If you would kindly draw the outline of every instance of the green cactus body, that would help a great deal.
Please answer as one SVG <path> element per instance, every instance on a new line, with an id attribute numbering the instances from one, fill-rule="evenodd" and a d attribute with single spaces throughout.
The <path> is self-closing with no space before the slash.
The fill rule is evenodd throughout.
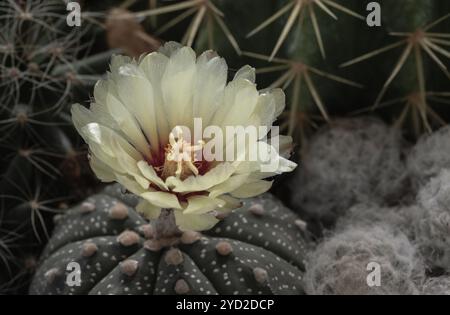
<path id="1" fill-rule="evenodd" d="M 23 274 L 28 273 L 23 263 L 29 256 L 36 254 L 52 226 L 51 221 L 52 213 L 58 211 L 59 203 L 73 196 L 81 194 L 76 190 L 89 189 L 87 184 L 81 185 L 81 177 L 89 173 L 85 154 L 81 155 L 78 136 L 71 127 L 68 115 L 68 106 L 75 100 L 84 100 L 88 98 L 92 86 L 102 76 L 95 73 L 105 73 L 111 55 L 110 51 L 98 54 L 91 49 L 95 36 L 93 30 L 87 26 L 70 28 L 66 25 L 67 10 L 63 1 L 2 1 L 0 5 L 0 192 L 1 199 L 0 220 L 4 221 L 3 228 L 19 236 L 11 251 L 11 260 L 15 262 L 14 270 Z M 11 273 L 4 283 L 9 283 L 12 293 L 26 285 L 27 281 Z"/>
<path id="2" fill-rule="evenodd" d="M 338 74 L 364 85 L 364 89 L 351 89 L 332 82 L 317 82 L 317 89 L 321 94 L 330 113 L 337 115 L 354 110 L 361 112 L 375 110 L 399 125 L 403 125 L 412 131 L 409 135 L 417 136 L 444 124 L 445 118 L 439 111 L 438 105 L 429 97 L 431 92 L 440 92 L 448 90 L 450 76 L 444 68 L 447 60 L 445 56 L 430 46 L 425 47 L 421 41 L 421 30 L 431 33 L 448 33 L 448 20 L 439 20 L 450 13 L 448 8 L 442 7 L 443 1 L 410 0 L 400 1 L 380 0 L 382 23 L 381 27 L 370 27 L 363 21 L 342 17 L 328 24 L 324 22 L 320 24 L 329 29 L 324 29 L 324 48 L 340 47 L 316 65 L 333 73 Z M 295 45 L 303 37 L 307 37 L 309 31 L 305 30 L 300 35 L 296 35 L 287 50 L 287 56 L 295 56 L 305 54 L 311 55 L 311 45 Z M 367 15 L 365 2 L 357 1 L 340 1 L 363 15 Z M 320 50 L 316 48 L 315 56 L 320 55 Z M 334 67 L 341 64 L 341 68 Z M 436 26 L 432 24 L 439 21 Z"/>
<path id="3" fill-rule="evenodd" d="M 137 202 L 136 198 L 121 193 L 120 186 L 113 185 L 57 218 L 54 233 L 42 255 L 41 262 L 30 289 L 30 294 L 303 294 L 302 278 L 304 269 L 304 259 L 308 245 L 307 234 L 304 223 L 272 196 L 268 194 L 246 201 L 244 207 L 232 213 L 212 229 L 203 234 L 187 231 L 178 236 L 156 240 L 154 231 L 159 227 L 151 225 L 133 210 Z M 71 262 L 77 262 L 81 267 L 81 285 L 71 287 L 66 284 L 67 266 Z"/>
<path id="4" fill-rule="evenodd" d="M 31 211 L 23 211 L 24 216 L 20 217 L 11 209 L 32 201 L 31 196 L 42 188 L 36 182 L 46 187 L 58 186 L 49 193 L 48 200 L 69 194 L 67 187 L 62 181 L 63 175 L 60 166 L 78 154 L 78 137 L 69 126 L 68 106 L 74 100 L 87 99 L 92 86 L 102 76 L 94 74 L 105 72 L 112 52 L 108 51 L 93 55 L 90 50 L 94 36 L 89 28 L 69 28 L 66 23 L 66 7 L 61 1 L 28 1 L 16 5 L 14 1 L 1 3 L 0 50 L 0 140 L 2 144 L 0 151 L 1 158 L 0 175 L 0 194 L 4 195 L 2 216 L 8 221 L 14 216 L 14 223 L 20 225 L 30 221 Z"/>

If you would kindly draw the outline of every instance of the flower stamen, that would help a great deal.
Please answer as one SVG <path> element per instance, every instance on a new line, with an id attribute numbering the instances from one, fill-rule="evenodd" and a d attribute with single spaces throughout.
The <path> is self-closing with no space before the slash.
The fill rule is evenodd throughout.
<path id="1" fill-rule="evenodd" d="M 199 144 L 193 145 L 185 139 L 183 131 L 180 127 L 176 127 L 169 135 L 169 143 L 166 149 L 166 156 L 163 168 L 163 177 L 166 178 L 174 175 L 180 179 L 184 179 L 193 174 L 195 176 L 199 175 L 199 170 L 195 163 L 198 159 L 196 157 L 198 152 L 203 150 L 205 143 L 203 140 L 198 141 Z"/>

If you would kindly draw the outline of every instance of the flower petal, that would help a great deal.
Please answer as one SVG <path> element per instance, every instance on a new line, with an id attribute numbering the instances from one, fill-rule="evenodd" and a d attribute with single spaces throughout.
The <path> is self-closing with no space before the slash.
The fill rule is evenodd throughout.
<path id="1" fill-rule="evenodd" d="M 183 213 L 186 214 L 202 214 L 210 212 L 215 210 L 224 206 L 225 204 L 226 203 L 221 200 L 220 200 L 205 196 L 193 196 L 189 198 L 188 199 L 188 206 L 184 209 Z"/>
<path id="2" fill-rule="evenodd" d="M 169 127 L 182 126 L 186 126 L 192 129 L 193 121 L 192 110 L 193 88 L 196 70 L 196 56 L 194 51 L 188 47 L 183 47 L 172 54 L 167 65 L 166 70 L 163 76 L 161 85 L 163 98 L 165 103 L 165 110 L 169 123 Z"/>
<path id="3" fill-rule="evenodd" d="M 126 104 L 126 108 L 138 123 L 139 129 L 143 131 L 146 137 L 150 142 L 151 149 L 155 153 L 157 153 L 160 147 L 156 111 L 153 93 L 153 88 L 150 82 L 139 69 L 135 75 L 119 75 L 116 80 L 117 91 L 122 104 Z"/>
<path id="4" fill-rule="evenodd" d="M 237 80 L 230 82 L 225 89 L 223 102 L 215 114 L 213 120 L 213 125 L 220 126 L 223 128 L 227 126 L 247 126 L 249 123 L 249 119 L 254 110 L 258 100 L 259 94 L 254 83 L 244 79 L 237 79 Z"/>
<path id="5" fill-rule="evenodd" d="M 163 54 L 154 52 L 143 58 L 139 66 L 141 70 L 150 82 L 152 87 L 153 105 L 155 109 L 155 124 L 156 124 L 159 137 L 160 146 L 163 147 L 167 144 L 169 132 L 170 132 L 167 116 L 164 109 L 165 105 L 163 99 L 161 85 L 162 78 L 165 72 L 169 59 Z"/>
<path id="6" fill-rule="evenodd" d="M 146 162 L 147 161 L 138 161 L 137 166 L 141 172 L 144 176 L 146 178 L 151 182 L 153 183 L 162 189 L 167 190 L 169 190 L 167 186 L 163 181 L 156 173 L 153 167 Z"/>
<path id="7" fill-rule="evenodd" d="M 118 162 L 123 169 L 125 173 L 130 175 L 134 177 L 136 181 L 140 184 L 143 189 L 149 189 L 150 183 L 147 179 L 142 176 L 136 164 L 136 160 L 135 160 L 125 152 L 121 146 L 117 142 L 114 138 L 113 140 L 113 149 L 117 152 L 116 157 Z"/>
<path id="8" fill-rule="evenodd" d="M 95 155 L 91 155 L 89 161 L 89 163 L 93 171 L 98 178 L 103 182 L 111 182 L 116 180 L 116 177 L 113 169 L 103 162 Z"/>
<path id="9" fill-rule="evenodd" d="M 183 211 L 176 211 L 174 212 L 176 223 L 180 230 L 185 231 L 191 231 L 189 230 L 198 231 L 202 231 L 211 229 L 215 225 L 220 221 L 212 214 L 205 214 L 201 215 L 193 214 L 184 214 Z"/>
<path id="10" fill-rule="evenodd" d="M 158 52 L 168 57 L 170 57 L 176 52 L 182 48 L 184 46 L 179 43 L 172 41 L 168 41 L 170 42 L 167 42 L 162 46 L 159 48 Z"/>
<path id="11" fill-rule="evenodd" d="M 139 195 L 155 206 L 163 208 L 172 209 L 180 209 L 182 208 L 179 202 L 177 197 L 173 194 L 165 192 L 162 192 L 157 191 L 153 192 L 146 192 Z"/>
<path id="12" fill-rule="evenodd" d="M 111 59 L 111 64 L 110 68 L 111 72 L 118 72 L 121 66 L 128 65 L 128 64 L 132 63 L 132 58 L 128 57 L 130 56 L 118 55 L 113 55 Z"/>
<path id="13" fill-rule="evenodd" d="M 283 112 L 285 108 L 286 102 L 285 98 L 286 98 L 285 94 L 283 90 L 279 88 L 277 88 L 272 90 L 271 89 L 270 94 L 274 97 L 275 105 L 275 117 L 277 117 Z"/>
<path id="14" fill-rule="evenodd" d="M 248 180 L 249 174 L 243 174 L 239 175 L 235 175 L 231 177 L 222 183 L 211 188 L 210 190 L 209 197 L 214 198 L 215 198 L 221 195 L 226 194 L 230 192 L 235 190 L 240 187 Z"/>
<path id="15" fill-rule="evenodd" d="M 228 195 L 223 195 L 217 198 L 218 199 L 219 199 L 225 202 L 225 203 L 220 212 L 224 212 L 229 211 L 242 207 L 243 204 L 242 203 L 239 199 L 234 198 Z"/>
<path id="16" fill-rule="evenodd" d="M 125 175 L 116 174 L 117 180 L 118 184 L 119 183 L 127 189 L 127 190 L 136 195 L 139 195 L 145 192 L 146 190 L 142 188 L 143 187 L 136 182 L 136 181 Z"/>
<path id="17" fill-rule="evenodd" d="M 233 80 L 242 79 L 248 80 L 249 81 L 255 84 L 256 78 L 255 68 L 252 67 L 248 65 L 246 65 L 239 69 L 235 75 Z"/>
<path id="18" fill-rule="evenodd" d="M 113 117 L 120 128 L 134 146 L 138 150 L 147 157 L 151 156 L 149 145 L 140 128 L 137 121 L 134 116 L 130 113 L 124 105 L 112 95 L 108 93 L 107 100 L 107 107 L 111 117 Z"/>
<path id="19" fill-rule="evenodd" d="M 95 122 L 95 118 L 90 110 L 83 106 L 79 104 L 73 104 L 71 108 L 71 114 L 73 123 L 75 127 L 78 132 L 84 139 L 86 141 L 83 134 L 82 133 L 82 128 L 88 124 L 94 122 Z"/>
<path id="20" fill-rule="evenodd" d="M 200 56 L 197 60 L 197 74 L 194 88 L 193 111 L 193 118 L 202 118 L 202 122 L 204 126 L 208 126 L 212 117 L 217 109 L 221 104 L 224 89 L 226 84 L 228 67 L 224 59 L 219 57 L 213 51 L 207 51 Z"/>
<path id="21" fill-rule="evenodd" d="M 216 185 L 225 181 L 234 173 L 235 169 L 230 163 L 223 163 L 218 165 L 204 175 L 196 176 L 191 176 L 183 181 L 173 176 L 166 179 L 166 183 L 168 186 L 173 188 L 172 191 L 183 193 L 188 192 L 203 191 L 207 190 Z"/>
<path id="22" fill-rule="evenodd" d="M 273 181 L 257 180 L 251 180 L 253 181 L 249 181 L 237 189 L 230 193 L 232 197 L 241 198 L 249 198 L 254 197 L 263 193 L 267 191 L 271 188 Z"/>
<path id="23" fill-rule="evenodd" d="M 137 206 L 136 207 L 136 211 L 141 214 L 147 219 L 149 220 L 153 220 L 159 218 L 161 212 L 161 208 L 154 205 L 150 203 L 146 200 L 141 200 Z"/>

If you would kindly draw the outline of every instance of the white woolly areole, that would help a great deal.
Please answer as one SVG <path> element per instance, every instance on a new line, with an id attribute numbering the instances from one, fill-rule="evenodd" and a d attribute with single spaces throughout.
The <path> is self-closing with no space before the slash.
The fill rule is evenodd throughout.
<path id="1" fill-rule="evenodd" d="M 440 175 L 433 179 L 419 192 L 418 199 L 422 209 L 421 215 L 417 220 L 415 224 L 416 241 L 423 255 L 427 262 L 429 268 L 441 268 L 450 272 L 450 170 L 443 170 Z"/>
<path id="2" fill-rule="evenodd" d="M 389 227 L 369 227 L 355 228 L 333 235 L 322 243 L 309 258 L 305 280 L 306 289 L 308 294 L 321 295 L 377 295 L 414 294 L 419 293 L 413 280 L 420 281 L 423 277 L 424 271 L 415 250 L 404 234 L 394 233 Z M 368 286 L 367 278 L 370 272 L 366 269 L 371 262 L 380 265 L 381 286 Z"/>
<path id="3" fill-rule="evenodd" d="M 450 169 L 450 127 L 447 126 L 440 129 L 432 134 L 422 136 L 417 143 L 408 156 L 407 164 L 408 170 L 416 187 L 426 184 L 430 179 L 438 175 L 442 169 Z"/>
<path id="4" fill-rule="evenodd" d="M 352 206 L 359 203 L 372 203 L 383 204 L 393 200 L 398 201 L 403 194 L 404 182 L 406 175 L 405 168 L 402 161 L 402 147 L 400 135 L 394 130 L 389 128 L 379 120 L 366 118 L 362 119 L 345 119 L 336 121 L 316 134 L 311 140 L 302 157 L 302 166 L 298 169 L 293 183 L 292 202 L 295 206 L 304 210 L 312 216 L 333 223 L 337 217 L 343 214 Z"/>
<path id="5" fill-rule="evenodd" d="M 427 279 L 422 289 L 422 294 L 425 295 L 450 295 L 450 277 L 448 276 L 442 276 L 440 277 Z"/>

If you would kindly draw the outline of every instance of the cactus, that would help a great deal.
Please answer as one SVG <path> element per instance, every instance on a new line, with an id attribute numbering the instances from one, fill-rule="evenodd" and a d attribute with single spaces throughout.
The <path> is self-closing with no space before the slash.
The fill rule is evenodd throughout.
<path id="1" fill-rule="evenodd" d="M 69 28 L 66 23 L 66 9 L 63 1 L 22 1 L 8 0 L 0 3 L 0 153 L 1 157 L 0 176 L 0 194 L 2 206 L 2 215 L 7 231 L 13 231 L 18 237 L 14 241 L 14 249 L 11 253 L 18 266 L 12 268 L 22 276 L 16 275 L 10 285 L 15 286 L 28 285 L 25 276 L 29 276 L 29 272 L 22 262 L 26 260 L 25 255 L 31 255 L 30 245 L 45 244 L 49 231 L 52 227 L 51 216 L 62 206 L 61 202 L 77 196 L 82 196 L 93 186 L 88 183 L 90 175 L 84 150 L 80 146 L 78 137 L 71 128 L 67 114 L 68 105 L 74 100 L 87 98 L 89 88 L 100 78 L 95 71 L 104 72 L 111 53 L 92 54 L 91 48 L 94 41 L 94 35 L 90 28 Z"/>
<path id="2" fill-rule="evenodd" d="M 91 87 L 100 77 L 91 72 L 96 69 L 102 71 L 110 57 L 110 53 L 87 56 L 93 41 L 89 34 L 89 29 L 69 29 L 65 23 L 65 7 L 61 1 L 49 1 L 44 4 L 40 1 L 28 1 L 23 3 L 10 0 L 0 6 L 0 17 L 3 29 L 0 39 L 0 65 L 2 81 L 0 88 L 1 107 L 0 112 L 0 128 L 2 132 L 2 160 L 0 186 L 0 192 L 6 201 L 5 208 L 12 209 L 24 201 L 32 202 L 29 195 L 23 200 L 24 195 L 33 193 L 26 188 L 37 191 L 41 188 L 34 184 L 45 182 L 44 186 L 50 187 L 57 184 L 70 170 L 64 168 L 71 164 L 72 171 L 83 163 L 77 137 L 68 126 L 67 106 L 74 99 L 88 95 L 86 87 Z M 60 189 L 53 189 L 51 199 L 60 193 L 67 195 L 70 186 L 58 184 Z M 75 182 L 79 178 L 75 176 L 70 179 Z M 6 211 L 7 218 L 12 211 Z"/>
<path id="3" fill-rule="evenodd" d="M 411 133 L 416 136 L 446 124 L 436 107 L 436 96 L 442 95 L 441 87 L 448 86 L 449 74 L 445 65 L 445 60 L 449 55 L 441 39 L 448 36 L 447 32 L 450 14 L 449 8 L 443 8 L 441 1 L 406 0 L 401 2 L 385 1 L 381 2 L 383 13 L 383 24 L 386 32 L 392 39 L 380 41 L 374 40 L 371 46 L 376 47 L 372 51 L 341 65 L 345 67 L 357 64 L 368 59 L 374 58 L 378 55 L 396 51 L 391 56 L 396 59 L 394 64 L 386 63 L 379 68 L 387 74 L 379 75 L 379 82 L 383 82 L 382 89 L 371 94 L 376 96 L 373 101 L 372 110 L 381 109 L 397 104 L 401 105 L 394 117 L 395 124 L 410 126 Z M 448 83 L 441 85 L 439 81 Z"/>
<path id="4" fill-rule="evenodd" d="M 422 289 L 422 294 L 427 295 L 450 295 L 450 278 L 447 276 L 443 276 L 441 277 L 433 278 L 429 278 L 424 285 Z"/>
<path id="5" fill-rule="evenodd" d="M 416 221 L 420 216 L 422 210 L 419 205 L 413 204 L 408 206 L 402 205 L 397 205 L 393 207 L 382 207 L 374 203 L 370 204 L 359 204 L 352 207 L 348 210 L 347 214 L 339 218 L 336 225 L 336 230 L 344 231 L 344 230 L 353 228 L 356 226 L 363 227 L 384 226 L 388 226 L 401 232 L 411 240 L 414 240 L 416 236 L 414 226 Z"/>
<path id="6" fill-rule="evenodd" d="M 278 39 L 269 59 L 272 60 L 280 49 L 297 20 L 299 24 L 298 27 L 303 29 L 305 20 L 306 18 L 311 23 L 317 43 L 318 47 L 323 58 L 326 56 L 322 35 L 318 21 L 316 10 L 320 9 L 330 17 L 336 20 L 339 18 L 329 9 L 331 8 L 335 9 L 360 19 L 364 20 L 364 18 L 359 14 L 349 9 L 338 2 L 329 0 L 319 1 L 315 0 L 311 1 L 307 0 L 291 0 L 278 11 L 248 34 L 247 37 L 251 37 L 268 26 L 278 18 L 287 12 L 290 12 L 287 21 L 279 38 Z"/>
<path id="7" fill-rule="evenodd" d="M 284 114 L 288 118 L 281 126 L 282 130 L 288 128 L 288 135 L 293 136 L 296 129 L 298 134 L 296 138 L 302 144 L 306 143 L 309 127 L 314 127 L 314 119 L 298 105 L 305 99 L 302 86 L 304 84 L 308 93 L 313 98 L 320 113 L 320 118 L 330 123 L 330 117 L 313 80 L 313 75 L 357 88 L 362 88 L 362 85 L 338 76 L 331 74 L 310 66 L 299 60 L 289 60 L 277 58 L 272 58 L 272 63 L 280 65 L 257 69 L 259 72 L 267 73 L 285 71 L 277 80 L 271 84 L 269 88 L 281 88 L 286 89 L 290 88 L 292 91 L 292 101 L 291 108 Z M 263 55 L 252 53 L 244 53 L 245 56 L 265 60 L 269 57 Z"/>
<path id="8" fill-rule="evenodd" d="M 143 223 L 135 214 L 133 197 L 118 194 L 112 187 L 96 195 L 101 187 L 91 174 L 82 141 L 71 126 L 68 104 L 88 101 L 94 84 L 106 70 L 111 54 L 116 51 L 138 58 L 141 54 L 156 50 L 162 41 L 176 40 L 191 46 L 198 52 L 213 48 L 228 61 L 230 77 L 241 65 L 250 63 L 258 69 L 258 88 L 282 87 L 286 90 L 287 106 L 278 123 L 299 145 L 300 167 L 296 175 L 279 179 L 272 190 L 321 228 L 316 233 L 321 236 L 326 228 L 336 227 L 337 234 L 320 246 L 313 259 L 331 261 L 328 244 L 345 236 L 352 242 L 363 227 L 394 251 L 394 256 L 379 255 L 392 269 L 389 275 L 404 278 L 403 288 L 395 281 L 377 293 L 442 293 L 447 284 L 446 209 L 443 205 L 448 179 L 448 126 L 430 135 L 448 122 L 450 116 L 444 106 L 450 102 L 449 44 L 450 6 L 446 0 L 381 0 L 382 27 L 368 27 L 365 22 L 367 0 L 180 0 L 172 2 L 153 0 L 129 0 L 79 1 L 83 8 L 81 28 L 67 28 L 65 0 L 8 0 L 0 3 L 0 293 L 22 293 L 35 266 L 35 261 L 53 228 L 52 217 L 57 214 L 56 229 L 46 251 L 31 291 L 51 293 L 141 293 L 127 284 L 144 281 L 142 271 L 152 273 L 151 267 L 141 269 L 145 261 L 163 267 L 149 288 L 141 287 L 148 293 L 303 293 L 302 281 L 295 281 L 296 290 L 285 288 L 278 290 L 281 270 L 266 268 L 271 262 L 279 269 L 286 267 L 297 276 L 302 276 L 304 250 L 295 258 L 276 244 L 256 244 L 256 232 L 247 226 L 248 231 L 232 234 L 240 212 L 232 215 L 191 245 L 183 244 L 183 236 L 169 244 L 157 245 L 128 220 L 112 220 L 107 215 L 109 205 L 102 205 L 98 198 L 107 198 L 110 203 L 121 202 L 129 206 L 128 215 Z M 97 234 L 83 236 L 69 235 L 66 244 L 51 248 L 69 221 L 87 219 L 89 214 L 78 214 L 84 206 L 71 206 L 89 195 L 105 218 L 108 237 L 97 228 Z M 230 286 L 203 262 L 196 261 L 205 249 L 222 260 L 231 256 L 253 260 L 251 246 L 264 247 L 268 257 L 264 268 L 244 261 L 242 267 L 227 266 Z M 106 264 L 92 284 L 72 289 L 61 285 L 67 259 L 79 260 L 84 268 Z M 412 254 L 411 244 L 424 256 L 429 278 L 424 286 L 410 279 L 411 268 L 396 263 L 399 242 Z M 333 293 L 367 292 L 360 287 L 344 288 L 327 274 L 319 284 L 310 275 L 321 275 L 323 264 L 309 270 L 309 293 L 326 293 L 322 286 L 327 280 Z M 128 248 L 114 242 L 125 230 L 140 234 L 138 243 Z M 266 209 L 279 204 L 266 195 L 246 203 L 246 209 L 256 202 Z M 124 253 L 126 260 L 114 263 L 98 254 L 111 255 L 110 251 Z M 57 270 L 46 266 L 67 249 L 75 251 L 57 262 Z M 373 119 L 340 119 L 357 115 L 379 116 L 384 122 Z M 200 280 L 201 287 L 189 278 L 174 279 L 184 272 Z M 166 255 L 168 260 L 183 260 L 174 266 L 164 266 Z M 241 287 L 237 267 L 247 272 Z M 246 220 L 263 220 L 272 216 L 246 216 Z M 219 251 L 231 249 L 233 254 L 221 258 Z M 411 149 L 403 139 L 411 140 L 420 139 Z M 302 244 L 304 235 L 289 234 Z M 236 248 L 236 238 L 248 252 Z M 379 247 L 361 236 L 369 246 Z M 122 238 L 136 237 L 128 232 Z M 350 254 L 356 265 L 362 263 Z M 415 254 L 405 258 L 416 261 Z M 285 227 L 290 223 L 282 221 L 279 225 Z M 387 232 L 382 239 L 380 230 Z"/>
<path id="9" fill-rule="evenodd" d="M 322 1 L 291 0 L 287 1 L 240 1 L 214 0 L 203 1 L 189 0 L 166 5 L 162 3 L 155 8 L 142 7 L 142 2 L 132 1 L 133 5 L 129 5 L 137 19 L 170 16 L 147 28 L 150 32 L 172 40 L 176 39 L 193 46 L 200 52 L 209 47 L 229 56 L 228 60 L 240 65 L 243 60 L 233 55 L 230 46 L 237 52 L 251 57 L 258 56 L 273 63 L 262 67 L 261 72 L 288 70 L 284 77 L 284 85 L 290 95 L 288 102 L 291 106 L 287 111 L 283 122 L 300 143 L 305 141 L 317 124 L 342 113 L 378 111 L 387 120 L 409 129 L 408 135 L 416 136 L 444 125 L 447 117 L 436 107 L 449 101 L 448 80 L 450 76 L 445 59 L 449 57 L 448 44 L 449 7 L 444 1 L 404 0 L 404 4 L 386 0 L 380 0 L 383 21 L 381 27 L 372 28 L 365 24 L 366 4 L 358 0 Z M 394 64 L 385 61 L 379 66 L 378 54 L 391 57 L 398 49 L 399 53 Z M 327 83 L 324 79 L 297 78 L 311 72 L 336 81 Z M 179 35 L 183 28 L 168 34 L 164 33 L 179 22 L 189 30 Z M 299 71 L 299 67 L 288 68 L 284 62 L 291 66 L 304 65 L 303 69 L 314 69 L 318 71 Z M 273 83 L 269 77 L 260 81 L 264 84 L 281 83 L 276 78 Z M 329 54 L 325 52 L 333 47 L 342 47 Z M 270 26 L 275 31 L 269 32 L 264 29 Z M 391 107 L 398 104 L 402 106 L 397 109 Z M 401 37 L 399 42 L 395 42 L 395 37 Z M 170 12 L 176 12 L 175 17 L 171 16 Z M 350 89 L 338 83 L 349 85 Z"/>
<path id="10" fill-rule="evenodd" d="M 418 285 L 422 282 L 425 272 L 417 251 L 405 235 L 398 233 L 387 227 L 378 226 L 370 228 L 358 227 L 337 233 L 322 243 L 310 257 L 305 278 L 306 293 L 313 294 L 338 295 L 384 295 L 415 294 L 419 293 Z M 368 270 L 372 270 L 371 262 L 379 265 L 382 275 L 382 285 L 368 285 Z"/>
<path id="11" fill-rule="evenodd" d="M 417 190 L 422 186 L 427 184 L 429 180 L 439 175 L 440 172 L 444 169 L 450 169 L 450 159 L 447 153 L 450 148 L 449 135 L 450 137 L 450 128 L 447 126 L 429 135 L 422 136 L 413 148 L 407 159 L 407 167 L 414 186 Z"/>
<path id="12" fill-rule="evenodd" d="M 440 269 L 446 272 L 450 272 L 450 253 L 449 249 L 450 239 L 449 232 L 450 212 L 448 208 L 448 204 L 450 196 L 450 170 L 447 169 L 442 171 L 439 175 L 431 180 L 427 185 L 423 187 L 418 196 L 418 200 L 422 210 L 414 225 L 416 236 L 416 241 L 418 246 L 426 260 L 428 268 L 432 270 Z"/>
<path id="13" fill-rule="evenodd" d="M 137 203 L 137 197 L 122 194 L 120 185 L 108 186 L 102 193 L 90 197 L 84 202 L 70 210 L 65 215 L 56 217 L 56 227 L 53 235 L 42 255 L 41 262 L 30 289 L 30 294 L 299 294 L 303 293 L 302 279 L 304 270 L 304 258 L 309 245 L 306 225 L 278 201 L 268 194 L 246 201 L 243 207 L 230 215 L 212 229 L 202 234 L 193 231 L 175 232 L 171 227 L 174 223 L 163 214 L 158 220 L 147 222 L 132 209 Z M 69 286 L 65 284 L 66 267 L 69 262 L 78 262 L 81 267 L 81 286 Z"/>
<path id="14" fill-rule="evenodd" d="M 298 190 L 292 191 L 291 198 L 295 208 L 302 209 L 311 217 L 321 220 L 327 225 L 332 224 L 352 206 L 358 203 L 374 203 L 388 205 L 393 201 L 397 202 L 403 194 L 406 180 L 406 171 L 402 161 L 402 141 L 397 131 L 390 128 L 380 121 L 375 119 L 350 119 L 337 121 L 324 129 L 311 139 L 302 157 L 303 165 L 298 169 L 291 186 Z"/>

